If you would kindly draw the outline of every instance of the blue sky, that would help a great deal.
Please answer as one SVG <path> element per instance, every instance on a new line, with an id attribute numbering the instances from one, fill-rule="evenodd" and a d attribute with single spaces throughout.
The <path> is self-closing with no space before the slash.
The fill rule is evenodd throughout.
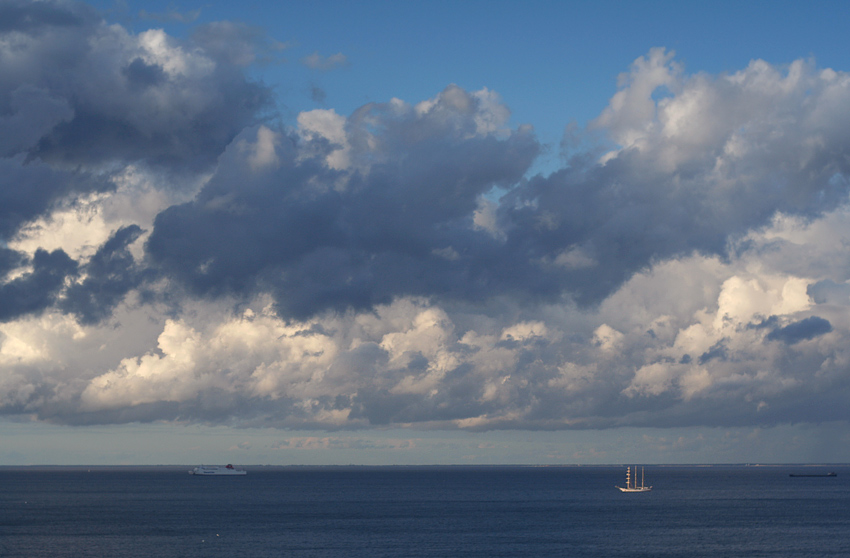
<path id="1" fill-rule="evenodd" d="M 849 462 L 850 272 L 844 249 L 850 239 L 850 64 L 844 44 L 849 15 L 842 3 L 508 2 L 252 2 L 5 2 L 0 9 L 0 464 L 143 464 L 215 462 L 290 464 Z"/>

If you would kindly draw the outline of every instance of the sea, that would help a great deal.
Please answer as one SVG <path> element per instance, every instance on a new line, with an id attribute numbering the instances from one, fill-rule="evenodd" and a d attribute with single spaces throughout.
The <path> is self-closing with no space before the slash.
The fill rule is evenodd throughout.
<path id="1" fill-rule="evenodd" d="M 4 558 L 120 558 L 411 557 L 605 557 L 816 558 L 850 556 L 850 466 L 645 466 L 645 482 L 653 486 L 651 493 L 622 493 L 614 487 L 625 483 L 625 466 L 525 467 L 246 467 L 248 476 L 198 477 L 187 474 L 190 467 L 0 467 L 0 555 Z M 790 473 L 820 473 L 837 472 L 835 477 L 790 477 Z"/>

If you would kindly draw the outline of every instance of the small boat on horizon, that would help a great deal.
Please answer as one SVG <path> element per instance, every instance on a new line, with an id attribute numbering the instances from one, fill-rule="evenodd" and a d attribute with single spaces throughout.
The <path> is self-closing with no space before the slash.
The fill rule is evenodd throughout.
<path id="1" fill-rule="evenodd" d="M 631 467 L 627 467 L 626 480 L 626 487 L 615 486 L 622 492 L 647 492 L 652 490 L 652 486 L 646 486 L 644 482 L 644 469 L 642 466 L 641 477 L 641 485 L 637 486 L 636 480 L 637 472 L 637 468 L 635 465 L 635 477 L 632 481 L 631 474 Z"/>
<path id="2" fill-rule="evenodd" d="M 189 474 L 193 475 L 208 476 L 231 476 L 246 475 L 247 471 L 241 469 L 237 469 L 231 464 L 229 464 L 224 467 L 218 466 L 209 466 L 201 465 L 189 471 Z"/>

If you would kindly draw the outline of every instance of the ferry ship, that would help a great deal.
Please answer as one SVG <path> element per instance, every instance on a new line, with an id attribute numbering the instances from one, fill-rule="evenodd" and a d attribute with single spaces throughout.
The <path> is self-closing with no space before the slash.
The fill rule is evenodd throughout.
<path id="1" fill-rule="evenodd" d="M 237 469 L 231 464 L 229 464 L 224 467 L 218 466 L 209 466 L 201 465 L 189 471 L 189 474 L 207 476 L 223 476 L 246 475 L 247 471 L 241 469 Z"/>

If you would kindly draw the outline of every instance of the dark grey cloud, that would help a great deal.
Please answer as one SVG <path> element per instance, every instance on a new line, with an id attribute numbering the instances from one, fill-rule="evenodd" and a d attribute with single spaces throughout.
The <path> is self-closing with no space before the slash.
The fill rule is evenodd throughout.
<path id="1" fill-rule="evenodd" d="M 39 161 L 23 165 L 22 156 L 9 159 L 0 159 L 0 247 L 13 237 L 22 226 L 42 216 L 60 205 L 64 199 L 82 194 L 109 192 L 115 187 L 106 177 L 75 171 L 58 171 Z M 32 259 L 20 252 L 2 246 L 0 250 L 0 321 L 8 321 L 27 314 L 37 313 L 54 305 L 65 287 L 65 280 L 76 275 L 78 263 L 74 261 L 62 250 L 51 251 L 37 250 Z M 16 279 L 7 279 L 12 272 L 19 271 L 24 266 L 32 266 L 34 270 L 16 274 Z"/>
<path id="2" fill-rule="evenodd" d="M 818 304 L 830 304 L 843 305 L 850 301 L 850 285 L 836 283 L 835 281 L 827 279 L 815 283 L 809 286 L 807 290 L 808 295 L 812 297 L 813 301 Z"/>
<path id="3" fill-rule="evenodd" d="M 81 194 L 105 192 L 112 190 L 115 186 L 104 177 L 73 171 L 58 171 L 37 161 L 22 166 L 21 157 L 11 159 L 0 159 L 0 240 L 10 239 L 22 225 L 39 217 L 55 207 L 63 199 Z"/>
<path id="4" fill-rule="evenodd" d="M 63 288 L 67 277 L 77 274 L 77 263 L 61 250 L 50 252 L 38 250 L 32 260 L 32 271 L 5 283 L 0 286 L 0 322 L 11 320 L 24 315 L 41 311 L 55 303 L 57 297 Z"/>
<path id="5" fill-rule="evenodd" d="M 2 279 L 11 271 L 26 263 L 26 256 L 17 251 L 6 248 L 0 247 L 0 279 Z"/>
<path id="6" fill-rule="evenodd" d="M 272 105 L 269 89 L 246 79 L 239 61 L 222 49 L 199 49 L 203 44 L 182 44 L 156 30 L 134 36 L 117 27 L 107 26 L 92 9 L 77 2 L 4 2 L 0 9 L 0 35 L 15 40 L 3 42 L 5 51 L 0 58 L 0 114 L 7 115 L 17 130 L 22 116 L 36 115 L 29 129 L 42 132 L 39 138 L 16 148 L 30 158 L 71 165 L 113 165 L 118 162 L 144 162 L 173 170 L 207 167 L 242 128 L 258 121 L 261 113 Z M 14 104 L 25 88 L 31 101 L 24 107 Z M 47 110 L 35 110 L 36 102 Z M 163 49 L 171 49 L 163 59 Z"/>
<path id="7" fill-rule="evenodd" d="M 272 173 L 252 173 L 239 149 L 231 149 L 222 159 L 218 173 L 193 202 L 169 208 L 157 217 L 147 248 L 153 260 L 197 294 L 221 295 L 269 290 L 275 295 L 282 315 L 304 317 L 326 309 L 369 308 L 397 296 L 442 293 L 459 298 L 489 296 L 490 292 L 509 288 L 516 270 L 497 258 L 505 254 L 490 234 L 473 229 L 472 218 L 480 196 L 496 186 L 507 187 L 521 178 L 540 148 L 531 133 L 513 132 L 504 139 L 475 135 L 475 100 L 468 94 L 452 88 L 468 102 L 460 109 L 446 107 L 424 116 L 393 116 L 388 106 L 368 105 L 352 117 L 353 125 L 363 120 L 363 130 L 380 120 L 380 162 L 348 177 L 323 165 L 328 145 L 318 151 L 318 156 L 303 160 L 293 147 L 299 140 L 283 136 L 278 154 L 280 166 Z M 344 177 L 348 185 L 340 190 L 333 185 Z M 245 141 L 253 141 L 256 132 L 244 135 Z M 447 251 L 460 257 L 446 257 Z"/>
<path id="8" fill-rule="evenodd" d="M 770 341 L 781 341 L 787 344 L 793 344 L 804 340 L 808 340 L 823 335 L 832 331 L 832 324 L 827 320 L 817 316 L 812 316 L 783 327 L 772 330 L 765 338 Z"/>
<path id="9" fill-rule="evenodd" d="M 72 165 L 80 163 L 92 165 L 139 161 L 175 171 L 198 171 L 214 163 L 217 156 L 243 126 L 253 121 L 255 116 L 269 104 L 268 92 L 261 87 L 247 83 L 231 83 L 218 87 L 215 102 L 221 106 L 203 106 L 203 99 L 199 105 L 171 106 L 174 113 L 171 117 L 162 107 L 134 107 L 144 112 L 157 110 L 154 125 L 150 126 L 151 120 L 141 121 L 132 112 L 132 103 L 116 113 L 106 113 L 100 108 L 103 100 L 87 99 L 91 104 L 78 103 L 74 108 L 74 119 L 59 124 L 41 139 L 29 153 L 30 158 L 38 158 L 49 162 Z M 160 67 L 150 65 L 142 67 L 136 59 L 118 71 L 127 79 L 124 87 L 127 95 L 144 95 L 144 90 L 152 88 L 170 90 L 174 84 L 169 80 L 163 80 L 164 73 Z M 185 111 L 196 113 L 193 118 L 185 118 Z M 198 84 L 198 93 L 204 88 L 205 84 Z M 208 83 L 209 87 L 216 87 L 216 83 Z"/>
<path id="10" fill-rule="evenodd" d="M 11 92 L 9 96 L 9 106 L 11 113 L 6 116 L 0 116 L 0 130 L 4 131 L 0 139 L 0 156 L 7 157 L 12 157 L 32 147 L 42 136 L 50 131 L 57 124 L 73 118 L 73 110 L 65 99 L 54 97 L 47 91 L 29 84 L 23 84 Z"/>
<path id="11" fill-rule="evenodd" d="M 699 357 L 699 364 L 703 365 L 712 360 L 717 359 L 724 359 L 728 358 L 728 351 L 723 341 L 720 341 Z"/>
<path id="12" fill-rule="evenodd" d="M 147 279 L 151 277 L 150 273 L 137 264 L 128 249 L 128 245 L 135 241 L 143 232 L 138 226 L 132 225 L 118 230 L 112 236 L 81 269 L 86 279 L 70 286 L 65 292 L 64 297 L 59 306 L 63 311 L 74 314 L 81 324 L 93 324 L 109 317 L 115 306 L 121 302 L 129 291 L 138 287 Z"/>
<path id="13" fill-rule="evenodd" d="M 79 27 L 99 20 L 95 10 L 89 6 L 81 3 L 61 3 L 49 1 L 34 2 L 26 0 L 4 0 L 0 6 L 0 33 L 14 31 L 31 33 L 50 28 Z"/>
<path id="14" fill-rule="evenodd" d="M 143 89 L 160 85 L 168 79 L 162 67 L 155 64 L 147 64 L 142 58 L 135 58 L 127 67 L 122 70 L 128 81 L 131 88 Z"/>

